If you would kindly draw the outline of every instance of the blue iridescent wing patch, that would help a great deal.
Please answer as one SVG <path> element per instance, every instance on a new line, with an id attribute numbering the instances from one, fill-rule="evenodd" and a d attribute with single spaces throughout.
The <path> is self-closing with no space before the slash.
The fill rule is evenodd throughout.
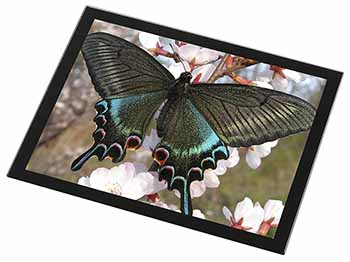
<path id="1" fill-rule="evenodd" d="M 135 150 L 141 146 L 147 126 L 153 115 L 160 106 L 164 99 L 166 93 L 163 91 L 153 92 L 153 93 L 129 96 L 122 98 L 106 99 L 99 102 L 96 105 L 97 114 L 94 120 L 97 126 L 93 136 L 95 141 L 91 148 L 73 162 L 71 168 L 74 171 L 79 170 L 86 161 L 91 157 L 95 155 L 100 161 L 107 157 L 111 158 L 113 162 L 117 163 L 123 160 L 127 150 Z"/>

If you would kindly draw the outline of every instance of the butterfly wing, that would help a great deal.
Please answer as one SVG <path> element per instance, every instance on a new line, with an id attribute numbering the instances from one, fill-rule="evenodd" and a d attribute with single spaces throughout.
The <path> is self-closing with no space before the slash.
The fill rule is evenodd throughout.
<path id="1" fill-rule="evenodd" d="M 86 161 L 91 157 L 95 155 L 99 160 L 103 160 L 107 156 L 111 158 L 114 163 L 123 160 L 127 149 L 133 150 L 137 149 L 141 145 L 144 138 L 144 134 L 147 126 L 153 115 L 163 101 L 165 93 L 162 91 L 147 94 L 135 95 L 122 98 L 108 99 L 102 100 L 96 104 L 97 115 L 94 120 L 97 126 L 93 134 L 94 140 L 92 147 L 74 161 L 71 168 L 74 171 L 79 170 Z"/>
<path id="2" fill-rule="evenodd" d="M 158 120 L 157 125 L 164 125 L 161 123 L 166 122 L 167 129 L 163 136 L 161 141 L 156 147 L 153 154 L 156 165 L 156 169 L 159 173 L 159 178 L 167 181 L 169 190 L 177 189 L 181 194 L 181 209 L 184 214 L 191 215 L 192 211 L 190 193 L 190 185 L 193 180 L 203 180 L 203 172 L 206 168 L 215 167 L 216 163 L 219 159 L 227 159 L 228 155 L 228 151 L 225 145 L 220 139 L 203 116 L 189 99 L 185 97 L 181 97 L 174 99 L 169 99 L 163 108 Z"/>
<path id="3" fill-rule="evenodd" d="M 97 115 L 94 120 L 97 126 L 93 136 L 95 141 L 91 148 L 89 149 L 72 163 L 72 170 L 78 170 L 91 156 L 96 155 L 100 161 L 108 156 L 115 162 L 119 162 L 124 158 L 126 149 L 137 149 L 142 143 L 147 125 L 155 112 L 166 98 L 168 86 L 174 81 L 173 76 L 149 54 L 140 48 L 129 42 L 120 38 L 104 33 L 94 33 L 88 35 L 83 45 L 82 52 L 88 68 L 88 70 L 95 88 L 103 99 L 96 104 Z"/>
<path id="4" fill-rule="evenodd" d="M 190 86 L 189 96 L 194 105 L 205 118 L 216 133 L 225 144 L 235 147 L 257 145 L 296 133 L 308 130 L 311 126 L 316 112 L 312 105 L 297 97 L 281 92 L 264 88 L 252 86 L 228 84 L 196 84 Z"/>
<path id="5" fill-rule="evenodd" d="M 145 51 L 137 46 L 123 39 L 106 33 L 99 32 L 87 35 L 82 48 L 82 52 L 88 68 L 89 73 L 96 90 L 102 98 L 112 98 L 159 91 L 166 89 L 170 82 L 174 81 L 174 76 L 149 54 Z"/>

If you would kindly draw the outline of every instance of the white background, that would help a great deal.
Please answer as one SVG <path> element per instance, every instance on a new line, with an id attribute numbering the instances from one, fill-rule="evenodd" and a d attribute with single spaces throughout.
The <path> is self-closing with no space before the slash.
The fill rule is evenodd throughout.
<path id="1" fill-rule="evenodd" d="M 1 90 L 0 199 L 0 261 L 7 261 L 177 261 L 181 260 L 192 261 L 251 261 L 255 259 L 261 261 L 286 261 L 330 259 L 344 261 L 348 254 L 350 232 L 349 202 L 350 184 L 348 164 L 349 146 L 349 77 L 346 73 L 349 66 L 349 8 L 340 1 L 328 1 L 327 5 L 318 1 L 277 1 L 273 3 L 268 1 L 194 1 L 164 0 L 159 2 L 151 1 L 44 1 L 11 1 L 2 2 L 0 9 L 0 86 Z M 142 216 L 8 178 L 6 174 L 13 160 L 81 14 L 86 4 L 100 8 L 215 38 L 345 72 L 313 170 L 311 178 L 285 256 L 279 255 Z"/>

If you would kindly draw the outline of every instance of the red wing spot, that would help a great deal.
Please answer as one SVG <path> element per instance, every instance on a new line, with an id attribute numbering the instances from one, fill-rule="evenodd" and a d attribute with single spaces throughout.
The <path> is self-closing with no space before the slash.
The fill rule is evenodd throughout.
<path id="1" fill-rule="evenodd" d="M 164 148 L 159 148 L 155 150 L 153 156 L 154 160 L 161 166 L 166 162 L 169 157 L 169 152 Z"/>
<path id="2" fill-rule="evenodd" d="M 129 137 L 128 138 L 126 144 L 126 149 L 135 150 L 140 146 L 142 141 L 141 140 L 138 136 L 131 136 Z"/>
<path id="3" fill-rule="evenodd" d="M 117 162 L 122 154 L 123 152 L 122 147 L 117 143 L 113 143 L 109 148 L 108 152 L 108 156 L 111 157 L 113 162 Z"/>
<path id="4" fill-rule="evenodd" d="M 100 141 L 104 138 L 106 134 L 104 130 L 103 129 L 99 129 L 95 131 L 93 135 L 93 136 L 95 140 L 96 141 Z"/>
<path id="5" fill-rule="evenodd" d="M 211 168 L 214 169 L 216 168 L 216 164 L 213 158 L 208 157 L 204 159 L 203 160 L 201 164 L 201 165 L 203 169 L 207 169 Z"/>
<path id="6" fill-rule="evenodd" d="M 215 150 L 214 152 L 214 156 L 216 161 L 223 159 L 226 159 L 226 156 L 224 152 L 220 150 Z"/>
<path id="7" fill-rule="evenodd" d="M 97 113 L 101 114 L 106 111 L 107 107 L 107 102 L 103 100 L 104 101 L 101 101 L 97 103 L 96 102 L 95 108 L 97 112 Z"/>
<path id="8" fill-rule="evenodd" d="M 98 115 L 95 119 L 95 123 L 100 127 L 105 125 L 107 121 L 104 115 Z"/>
<path id="9" fill-rule="evenodd" d="M 171 166 L 164 166 L 159 172 L 159 179 L 160 181 L 164 179 L 169 182 L 169 180 L 170 182 L 172 178 L 174 174 L 174 172 L 175 172 L 173 167 Z"/>
<path id="10" fill-rule="evenodd" d="M 189 177 L 192 181 L 195 180 L 201 180 L 202 178 L 202 170 L 198 167 L 194 167 L 190 169 L 189 172 Z"/>

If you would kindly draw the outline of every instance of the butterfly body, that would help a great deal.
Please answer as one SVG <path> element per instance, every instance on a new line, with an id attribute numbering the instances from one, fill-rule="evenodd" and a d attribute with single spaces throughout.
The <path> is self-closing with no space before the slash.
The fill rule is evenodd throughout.
<path id="1" fill-rule="evenodd" d="M 204 170 L 215 167 L 220 159 L 227 159 L 229 155 L 227 146 L 235 147 L 255 145 L 310 129 L 316 111 L 310 104 L 299 98 L 273 90 L 258 87 L 232 84 L 191 84 L 191 72 L 185 72 L 177 79 L 148 53 L 135 45 L 121 38 L 105 33 L 94 33 L 88 35 L 83 45 L 82 51 L 93 83 L 96 90 L 103 99 L 96 104 L 97 115 L 94 120 L 97 127 L 93 134 L 94 145 L 72 163 L 71 170 L 78 171 L 90 157 L 97 156 L 100 161 L 109 156 L 115 164 L 123 160 L 127 150 L 136 150 L 142 145 L 147 127 L 157 111 L 161 107 L 157 122 L 157 132 L 161 140 L 153 150 L 154 161 L 150 169 L 159 172 L 159 180 L 166 180 L 169 190 L 177 189 L 181 195 L 181 211 L 187 215 L 192 215 L 190 188 L 191 182 L 204 179 Z"/>

